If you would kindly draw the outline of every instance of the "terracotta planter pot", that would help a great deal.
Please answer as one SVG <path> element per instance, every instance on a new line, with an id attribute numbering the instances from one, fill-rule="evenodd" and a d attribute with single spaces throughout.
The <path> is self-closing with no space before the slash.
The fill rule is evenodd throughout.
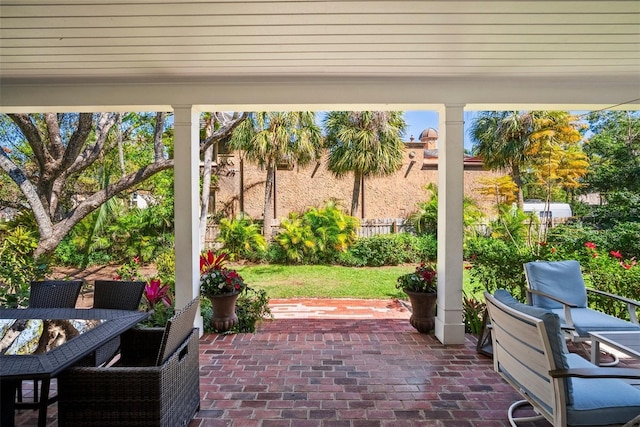
<path id="1" fill-rule="evenodd" d="M 218 332 L 224 332 L 230 330 L 239 322 L 235 311 L 236 301 L 239 294 L 237 291 L 236 293 L 211 296 L 209 298 L 212 304 L 213 315 L 210 323 L 214 330 Z"/>
<path id="2" fill-rule="evenodd" d="M 409 297 L 412 308 L 412 314 L 409 320 L 412 326 L 421 333 L 430 333 L 435 328 L 435 307 L 437 299 L 437 293 L 428 293 L 405 291 L 405 292 Z"/>

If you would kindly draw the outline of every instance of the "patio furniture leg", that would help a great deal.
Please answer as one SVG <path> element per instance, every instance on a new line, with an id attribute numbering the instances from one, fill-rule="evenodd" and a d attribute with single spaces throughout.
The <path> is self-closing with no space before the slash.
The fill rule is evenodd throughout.
<path id="1" fill-rule="evenodd" d="M 20 382 L 17 380 L 0 380 L 0 425 L 8 427 L 14 427 L 15 423 L 14 419 L 15 415 L 15 400 L 17 387 Z"/>
<path id="2" fill-rule="evenodd" d="M 39 403 L 38 414 L 38 427 L 46 427 L 47 409 L 50 402 L 51 402 L 49 398 L 50 380 L 48 379 L 43 379 L 41 382 L 41 391 Z"/>

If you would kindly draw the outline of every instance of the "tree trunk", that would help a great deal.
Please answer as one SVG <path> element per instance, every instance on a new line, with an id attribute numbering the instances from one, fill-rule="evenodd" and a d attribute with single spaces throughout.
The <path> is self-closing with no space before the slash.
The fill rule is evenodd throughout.
<path id="1" fill-rule="evenodd" d="M 360 185 L 361 191 L 361 218 L 364 219 L 366 218 L 366 212 L 365 208 L 366 204 L 365 195 L 365 179 L 364 174 L 361 178 L 361 187 Z"/>
<path id="2" fill-rule="evenodd" d="M 162 140 L 164 124 L 164 112 L 156 112 L 156 122 L 154 132 L 154 161 L 161 161 L 164 157 L 164 145 L 162 144 Z"/>
<path id="3" fill-rule="evenodd" d="M 122 116 L 118 113 L 117 123 L 116 136 L 117 140 L 118 154 L 119 162 L 121 173 L 121 177 L 127 176 L 126 175 L 125 163 L 123 146 L 122 123 Z"/>
<path id="4" fill-rule="evenodd" d="M 207 219 L 209 207 L 209 203 L 211 180 L 211 173 L 214 145 L 211 145 L 205 150 L 202 177 L 202 192 L 201 197 L 199 226 L 200 248 L 202 251 L 205 246 L 205 240 L 207 229 Z M 207 125 L 206 132 L 209 133 L 211 127 Z"/>
<path id="5" fill-rule="evenodd" d="M 358 172 L 354 172 L 354 182 L 352 196 L 352 201 L 350 215 L 356 217 L 354 216 L 358 216 L 359 212 L 358 211 L 360 199 L 360 192 L 362 181 L 362 174 Z"/>
<path id="6" fill-rule="evenodd" d="M 522 179 L 520 169 L 517 165 L 512 165 L 512 178 L 517 187 L 518 191 L 517 198 L 518 196 L 518 207 L 522 210 L 524 205 L 523 186 Z"/>
<path id="7" fill-rule="evenodd" d="M 267 173 L 265 187 L 265 198 L 263 216 L 263 235 L 267 241 L 271 241 L 271 230 L 273 222 L 272 198 L 273 192 L 273 184 L 275 168 L 275 161 L 270 161 L 267 165 Z"/>

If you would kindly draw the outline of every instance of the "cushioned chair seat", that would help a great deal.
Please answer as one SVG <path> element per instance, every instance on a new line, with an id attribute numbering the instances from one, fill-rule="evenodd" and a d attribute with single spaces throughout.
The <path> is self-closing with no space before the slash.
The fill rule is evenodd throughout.
<path id="1" fill-rule="evenodd" d="M 609 315 L 605 313 L 586 308 L 572 308 L 571 315 L 576 333 L 582 337 L 589 337 L 589 332 L 606 331 L 635 331 L 640 330 L 640 326 L 625 320 L 620 319 Z M 564 310 L 561 308 L 555 308 L 550 310 L 559 316 L 563 324 L 566 323 L 564 316 Z"/>
<path id="2" fill-rule="evenodd" d="M 640 415 L 640 390 L 619 379 L 593 379 L 571 378 L 573 403 L 567 406 L 567 420 L 569 425 L 584 426 L 614 424 L 622 424 L 639 415 Z M 576 354 L 567 354 L 568 368 L 594 368 L 591 363 Z"/>

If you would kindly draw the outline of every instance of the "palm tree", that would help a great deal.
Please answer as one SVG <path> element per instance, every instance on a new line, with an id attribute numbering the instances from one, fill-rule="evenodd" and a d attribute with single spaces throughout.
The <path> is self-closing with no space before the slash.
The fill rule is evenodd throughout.
<path id="1" fill-rule="evenodd" d="M 264 223 L 263 235 L 269 240 L 273 215 L 271 208 L 274 193 L 275 171 L 278 163 L 298 164 L 303 166 L 320 157 L 322 145 L 321 131 L 315 120 L 314 112 L 256 112 L 249 114 L 248 118 L 235 130 L 230 142 L 230 147 L 235 150 L 243 151 L 247 159 L 258 164 L 266 169 L 265 199 L 263 215 Z"/>
<path id="2" fill-rule="evenodd" d="M 527 159 L 527 155 L 531 145 L 530 137 L 534 130 L 535 115 L 531 112 L 507 111 L 486 111 L 479 113 L 470 130 L 470 134 L 474 144 L 473 154 L 482 157 L 485 166 L 493 170 L 507 169 L 518 189 L 518 204 L 521 209 L 524 203 L 522 173 L 522 167 Z"/>
<path id="3" fill-rule="evenodd" d="M 575 118 L 565 111 L 534 111 L 530 112 L 508 111 L 495 112 L 488 111 L 480 113 L 471 127 L 470 133 L 474 144 L 473 153 L 482 157 L 485 165 L 493 170 L 507 169 L 518 189 L 518 204 L 521 209 L 524 201 L 523 188 L 523 170 L 529 169 L 538 175 L 538 180 L 548 181 L 551 174 L 551 160 L 558 163 L 555 168 L 560 179 L 570 184 L 572 179 L 583 175 L 586 170 L 584 163 L 577 163 L 578 160 L 583 161 L 585 157 L 578 154 L 572 157 L 573 166 L 580 166 L 581 170 L 576 170 L 570 175 L 560 165 L 567 152 L 579 142 L 581 138 Z M 547 188 L 547 200 L 550 195 L 550 188 Z"/>
<path id="4" fill-rule="evenodd" d="M 350 215 L 355 217 L 358 210 L 361 192 L 364 182 L 364 178 L 371 176 L 388 176 L 401 169 L 404 153 L 404 144 L 401 137 L 406 127 L 402 112 L 394 111 L 385 112 L 367 111 L 334 111 L 327 114 L 323 123 L 326 130 L 326 145 L 329 150 L 328 169 L 339 178 L 353 171 L 354 181 Z M 360 218 L 364 217 L 364 213 L 360 211 Z"/>

